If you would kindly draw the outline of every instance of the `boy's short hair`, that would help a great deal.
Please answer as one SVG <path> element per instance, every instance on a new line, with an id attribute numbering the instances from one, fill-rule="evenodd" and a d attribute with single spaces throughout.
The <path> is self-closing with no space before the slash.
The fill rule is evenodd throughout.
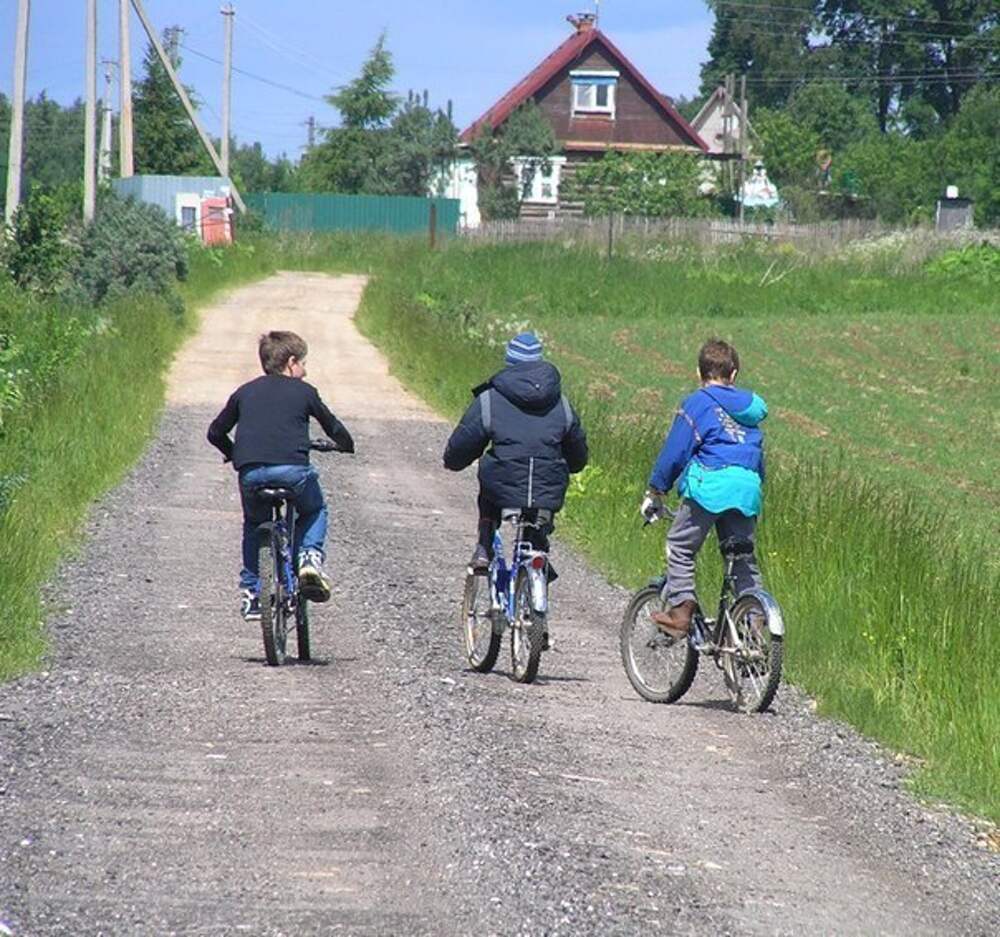
<path id="1" fill-rule="evenodd" d="M 713 339 L 704 343 L 699 352 L 698 361 L 699 374 L 702 380 L 728 380 L 740 365 L 738 354 L 734 348 L 726 342 L 718 339 Z"/>
<path id="2" fill-rule="evenodd" d="M 294 357 L 301 361 L 306 357 L 308 350 L 307 343 L 296 333 L 289 331 L 271 331 L 260 336 L 259 343 L 259 356 L 262 367 L 266 374 L 280 374 L 285 368 L 290 358 Z"/>

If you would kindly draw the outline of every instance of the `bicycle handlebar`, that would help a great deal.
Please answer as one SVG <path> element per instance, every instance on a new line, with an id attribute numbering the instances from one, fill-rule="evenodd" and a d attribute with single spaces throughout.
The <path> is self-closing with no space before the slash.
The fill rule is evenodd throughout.
<path id="1" fill-rule="evenodd" d="M 334 442 L 326 438 L 318 437 L 310 440 L 310 449 L 319 452 L 338 452 L 342 451 Z"/>

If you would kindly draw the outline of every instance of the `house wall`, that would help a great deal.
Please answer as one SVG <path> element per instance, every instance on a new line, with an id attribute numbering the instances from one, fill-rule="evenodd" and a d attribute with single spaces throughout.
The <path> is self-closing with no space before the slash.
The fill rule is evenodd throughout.
<path id="1" fill-rule="evenodd" d="M 690 150 L 690 142 L 682 136 L 677 127 L 652 100 L 648 92 L 630 78 L 623 65 L 597 42 L 590 47 L 587 55 L 575 62 L 536 94 L 535 100 L 552 126 L 558 140 L 572 149 L 573 144 L 592 143 L 607 145 L 619 144 L 627 146 L 682 146 Z M 616 70 L 619 74 L 616 91 L 615 117 L 592 115 L 574 117 L 572 111 L 572 83 L 570 71 L 581 69 Z"/>
<path id="2" fill-rule="evenodd" d="M 132 197 L 137 200 L 156 205 L 181 225 L 181 208 L 197 204 L 203 196 L 224 195 L 229 194 L 231 183 L 227 178 L 216 176 L 176 176 L 143 174 L 125 178 L 112 179 L 111 184 L 114 191 L 123 198 Z"/>

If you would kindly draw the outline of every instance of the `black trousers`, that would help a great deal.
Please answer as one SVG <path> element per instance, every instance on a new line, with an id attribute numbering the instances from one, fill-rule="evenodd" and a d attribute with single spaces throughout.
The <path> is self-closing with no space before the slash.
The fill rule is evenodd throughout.
<path id="1" fill-rule="evenodd" d="M 494 534 L 501 522 L 501 506 L 493 502 L 480 492 L 477 499 L 477 505 L 479 513 L 479 543 L 484 547 L 492 559 L 493 553 L 493 542 Z M 526 538 L 535 550 L 549 551 L 549 535 L 554 531 L 554 522 L 549 522 L 538 527 L 525 527 Z"/>

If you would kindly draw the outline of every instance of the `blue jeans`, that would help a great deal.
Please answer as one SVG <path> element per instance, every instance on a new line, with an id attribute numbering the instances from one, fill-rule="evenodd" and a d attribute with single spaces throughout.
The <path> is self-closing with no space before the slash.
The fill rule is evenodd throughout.
<path id="1" fill-rule="evenodd" d="M 257 527 L 271 519 L 271 508 L 269 504 L 253 496 L 253 489 L 264 486 L 289 488 L 294 491 L 296 515 L 294 551 L 315 550 L 323 556 L 328 516 L 316 469 L 308 465 L 260 465 L 240 470 L 239 481 L 244 518 L 242 548 L 243 567 L 240 576 L 240 587 L 259 592 L 259 569 Z"/>

